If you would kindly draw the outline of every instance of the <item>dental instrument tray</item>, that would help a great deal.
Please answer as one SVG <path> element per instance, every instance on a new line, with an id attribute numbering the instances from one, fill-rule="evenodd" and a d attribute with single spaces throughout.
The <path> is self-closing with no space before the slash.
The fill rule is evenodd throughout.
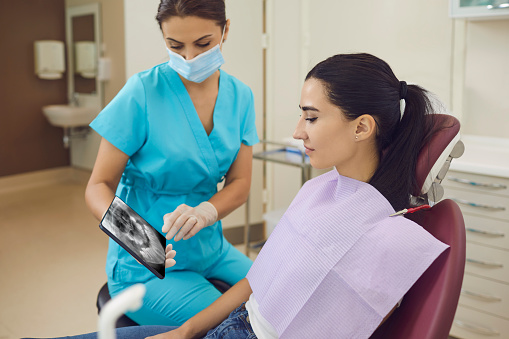
<path id="1" fill-rule="evenodd" d="M 273 149 L 264 151 L 253 154 L 253 158 L 270 162 L 288 165 L 301 168 L 301 176 L 302 180 L 301 185 L 311 178 L 311 166 L 309 157 L 306 155 L 304 150 L 289 144 L 262 140 L 261 142 L 266 150 L 266 145 L 277 146 Z"/>

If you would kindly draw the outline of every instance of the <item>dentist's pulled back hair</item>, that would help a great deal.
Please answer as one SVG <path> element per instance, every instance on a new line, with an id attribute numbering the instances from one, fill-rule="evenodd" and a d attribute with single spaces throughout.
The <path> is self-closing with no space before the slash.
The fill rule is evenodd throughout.
<path id="1" fill-rule="evenodd" d="M 422 146 L 429 140 L 433 124 L 431 117 L 425 118 L 427 114 L 432 112 L 432 105 L 429 99 L 427 90 L 415 85 L 407 85 L 405 98 L 406 107 L 402 118 L 400 110 L 400 90 L 402 85 L 386 62 L 372 55 L 364 54 L 342 54 L 331 57 L 319 63 L 308 73 L 306 80 L 311 78 L 321 81 L 326 89 L 328 98 L 330 102 L 340 108 L 348 120 L 354 120 L 364 114 L 370 115 L 376 120 L 376 141 L 380 159 L 379 165 L 369 182 L 373 186 L 388 200 L 396 211 L 406 208 L 410 205 L 410 194 L 417 185 L 415 173 L 418 154 Z"/>
<path id="2" fill-rule="evenodd" d="M 163 22 L 172 17 L 176 16 L 181 17 L 194 16 L 210 20 L 216 21 L 218 26 L 222 27 L 226 24 L 225 1 L 223 0 L 161 0 L 156 17 L 156 19 L 161 29 L 162 22 Z"/>

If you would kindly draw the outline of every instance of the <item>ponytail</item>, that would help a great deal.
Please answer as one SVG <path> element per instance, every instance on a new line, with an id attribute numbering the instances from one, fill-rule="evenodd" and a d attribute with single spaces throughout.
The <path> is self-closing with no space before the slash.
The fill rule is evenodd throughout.
<path id="1" fill-rule="evenodd" d="M 413 85 L 408 85 L 407 94 L 405 98 L 405 107 L 403 115 L 394 132 L 391 143 L 382 152 L 379 165 L 369 182 L 373 186 L 387 198 L 396 211 L 409 207 L 410 203 L 410 192 L 414 191 L 417 184 L 416 175 L 415 177 L 417 159 L 420 150 L 425 143 L 429 140 L 433 124 L 432 115 L 427 116 L 432 107 L 428 97 L 428 92 L 419 86 Z"/>
<path id="2" fill-rule="evenodd" d="M 416 85 L 408 85 L 404 82 L 399 81 L 388 64 L 382 60 L 370 54 L 340 54 L 329 58 L 316 65 L 307 75 L 306 80 L 312 78 L 322 81 L 327 91 L 328 99 L 335 105 L 341 108 L 347 119 L 353 120 L 362 115 L 366 114 L 370 115 L 375 119 L 377 127 L 376 141 L 380 160 L 379 165 L 369 182 L 373 186 L 389 201 L 395 210 L 400 210 L 409 206 L 411 192 L 415 191 L 416 181 L 415 173 L 417 158 L 421 147 L 429 140 L 433 124 L 431 112 L 432 108 L 427 91 Z"/>

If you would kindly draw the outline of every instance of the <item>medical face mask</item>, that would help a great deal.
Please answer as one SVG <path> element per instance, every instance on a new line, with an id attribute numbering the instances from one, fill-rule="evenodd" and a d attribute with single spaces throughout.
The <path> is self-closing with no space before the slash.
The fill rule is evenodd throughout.
<path id="1" fill-rule="evenodd" d="M 169 66 L 179 74 L 186 79 L 193 82 L 200 83 L 209 77 L 220 68 L 224 61 L 220 48 L 223 40 L 224 30 L 221 39 L 221 43 L 209 50 L 201 54 L 190 60 L 186 60 L 180 55 L 172 51 L 166 47 L 167 50 L 170 57 Z"/>

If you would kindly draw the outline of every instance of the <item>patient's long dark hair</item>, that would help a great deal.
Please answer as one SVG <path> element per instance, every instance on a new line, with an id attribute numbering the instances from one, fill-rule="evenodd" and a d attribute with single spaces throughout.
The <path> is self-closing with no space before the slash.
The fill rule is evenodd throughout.
<path id="1" fill-rule="evenodd" d="M 415 171 L 418 154 L 421 148 L 428 140 L 432 132 L 433 121 L 429 116 L 426 120 L 424 116 L 432 111 L 431 105 L 427 91 L 417 85 L 407 85 L 397 79 L 389 65 L 382 60 L 372 55 L 364 54 L 342 54 L 331 57 L 319 63 L 308 73 L 306 80 L 313 78 L 322 82 L 325 86 L 329 100 L 343 111 L 347 119 L 353 120 L 362 115 L 366 114 L 370 115 L 375 119 L 377 127 L 376 141 L 380 158 L 379 166 L 369 182 L 373 186 L 388 200 L 396 211 L 408 207 L 410 203 L 410 195 L 416 185 Z M 400 122 L 400 97 L 405 97 L 406 105 L 403 117 Z"/>

